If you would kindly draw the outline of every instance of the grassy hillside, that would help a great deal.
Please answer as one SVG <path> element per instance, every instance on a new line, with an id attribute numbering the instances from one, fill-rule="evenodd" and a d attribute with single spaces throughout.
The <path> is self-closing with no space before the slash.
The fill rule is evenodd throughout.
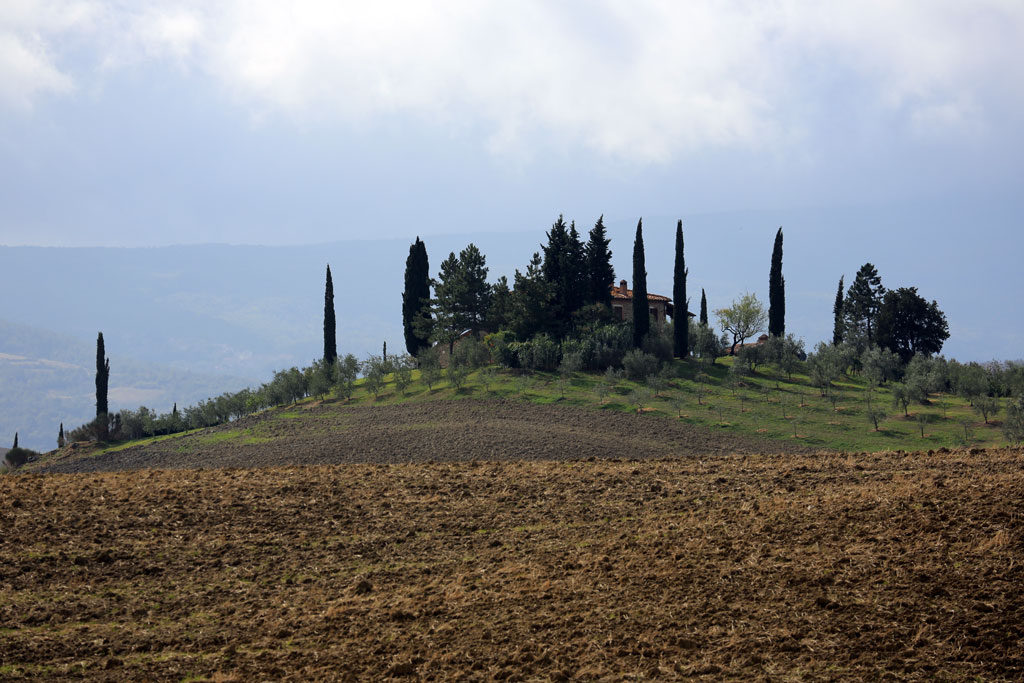
<path id="1" fill-rule="evenodd" d="M 930 394 L 928 404 L 894 408 L 891 391 L 883 386 L 869 393 L 865 380 L 856 376 L 845 376 L 836 384 L 837 388 L 828 399 L 799 371 L 789 378 L 763 366 L 739 384 L 733 384 L 728 370 L 734 359 L 724 357 L 708 368 L 703 379 L 696 363 L 675 361 L 673 369 L 678 376 L 660 388 L 622 378 L 610 385 L 604 376 L 578 373 L 567 379 L 555 373 L 517 374 L 489 369 L 474 371 L 460 390 L 444 382 L 429 389 L 418 380 L 402 394 L 391 382 L 375 398 L 360 385 L 350 401 L 380 403 L 488 396 L 513 397 L 536 403 L 562 403 L 604 410 L 639 411 L 653 418 L 677 419 L 727 432 L 746 433 L 774 439 L 792 440 L 811 447 L 845 451 L 925 450 L 942 447 L 1007 445 L 998 416 L 990 416 L 987 423 L 966 400 L 947 394 Z M 869 394 L 873 409 L 885 412 L 876 430 L 868 415 Z"/>
<path id="2" fill-rule="evenodd" d="M 824 397 L 800 371 L 788 378 L 765 366 L 735 385 L 729 370 L 733 359 L 725 357 L 702 372 L 696 363 L 675 361 L 671 369 L 676 376 L 658 387 L 622 378 L 610 381 L 603 375 L 576 373 L 570 377 L 541 372 L 526 374 L 489 367 L 472 372 L 458 389 L 444 379 L 428 388 L 418 372 L 414 372 L 412 384 L 400 391 L 391 375 L 376 396 L 369 392 L 363 379 L 357 382 L 353 396 L 343 399 L 334 396 L 314 397 L 277 409 L 277 418 L 293 421 L 312 431 L 323 431 L 323 412 L 347 406 L 391 405 L 464 399 L 508 399 L 532 403 L 574 406 L 595 410 L 642 414 L 643 419 L 680 421 L 709 429 L 724 436 L 749 436 L 812 449 L 844 451 L 921 451 L 968 446 L 993 447 L 1008 444 L 1001 430 L 1000 413 L 985 421 L 964 399 L 946 394 L 931 394 L 927 405 L 910 404 L 905 411 L 893 405 L 891 392 L 884 386 L 869 392 L 864 380 L 854 375 L 840 379 L 830 397 Z M 246 446 L 261 442 L 262 431 L 226 425 L 210 437 L 225 445 Z M 114 445 L 98 452 L 120 451 L 135 445 L 176 438 L 172 436 Z M 868 414 L 869 397 L 874 410 L 885 412 L 876 429 Z M 305 408 L 322 405 L 315 414 Z"/>

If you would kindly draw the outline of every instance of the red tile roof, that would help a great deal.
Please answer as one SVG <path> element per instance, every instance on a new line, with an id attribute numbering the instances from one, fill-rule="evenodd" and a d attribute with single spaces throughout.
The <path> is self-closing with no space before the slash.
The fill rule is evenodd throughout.
<path id="1" fill-rule="evenodd" d="M 627 289 L 623 291 L 620 287 L 614 286 L 611 289 L 611 295 L 613 299 L 624 300 L 633 300 L 633 290 Z M 648 293 L 648 301 L 657 301 L 670 302 L 671 298 L 661 295 Z"/>

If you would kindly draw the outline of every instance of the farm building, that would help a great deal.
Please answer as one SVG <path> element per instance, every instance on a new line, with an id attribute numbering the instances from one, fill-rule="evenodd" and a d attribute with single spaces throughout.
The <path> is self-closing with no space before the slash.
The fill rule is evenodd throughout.
<path id="1" fill-rule="evenodd" d="M 628 289 L 626 280 L 620 280 L 619 286 L 612 286 L 611 290 L 612 302 L 612 310 L 614 319 L 622 321 L 633 320 L 633 290 Z M 659 325 L 665 323 L 668 317 L 674 317 L 674 309 L 672 300 L 668 297 L 658 294 L 648 293 L 647 297 L 650 314 L 655 323 Z M 688 312 L 689 317 L 694 317 L 694 314 Z"/>

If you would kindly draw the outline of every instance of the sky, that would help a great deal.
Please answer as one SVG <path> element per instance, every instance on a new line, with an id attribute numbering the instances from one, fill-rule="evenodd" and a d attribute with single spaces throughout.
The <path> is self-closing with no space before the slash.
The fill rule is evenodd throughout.
<path id="1" fill-rule="evenodd" d="M 374 2 L 4 0 L 0 5 L 0 245 L 145 246 L 199 243 L 300 244 L 368 237 L 544 228 L 558 215 L 631 217 L 813 208 L 942 202 L 980 207 L 1013 199 L 1024 181 L 1024 49 L 1024 5 L 1017 0 L 823 2 L 523 1 Z"/>
<path id="2" fill-rule="evenodd" d="M 742 248 L 765 250 L 779 224 L 787 229 L 788 274 L 816 304 L 812 318 L 825 328 L 838 275 L 852 276 L 867 259 L 883 266 L 887 284 L 920 287 L 949 313 L 964 357 L 1024 357 L 1024 322 L 1017 297 L 1024 283 L 1018 263 L 1024 244 L 1024 4 L 1018 0 L 705 1 L 643 0 L 392 1 L 6 0 L 0 3 L 0 246 L 147 247 L 194 244 L 313 245 L 358 240 L 521 232 L 532 251 L 559 213 L 587 228 L 603 214 L 624 259 L 638 218 L 668 234 L 681 217 L 705 255 L 692 271 L 721 281 L 714 294 L 722 299 L 764 286 L 765 274 L 748 266 L 766 255 L 730 257 Z"/>

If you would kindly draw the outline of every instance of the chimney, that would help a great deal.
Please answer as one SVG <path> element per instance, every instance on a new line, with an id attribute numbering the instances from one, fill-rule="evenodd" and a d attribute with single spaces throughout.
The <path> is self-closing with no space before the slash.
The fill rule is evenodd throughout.
<path id="1" fill-rule="evenodd" d="M 620 292 L 623 296 L 627 295 L 627 282 L 625 279 L 621 279 L 619 285 Z"/>

